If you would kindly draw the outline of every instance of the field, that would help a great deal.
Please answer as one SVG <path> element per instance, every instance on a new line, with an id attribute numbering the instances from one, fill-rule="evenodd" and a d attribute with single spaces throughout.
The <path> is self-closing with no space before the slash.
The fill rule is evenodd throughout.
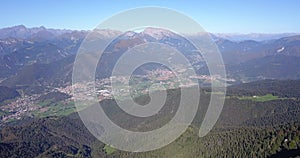
<path id="1" fill-rule="evenodd" d="M 285 98 L 281 98 L 277 96 L 275 96 L 271 94 L 265 94 L 267 95 L 259 96 L 244 96 L 236 97 L 240 100 L 250 100 L 256 102 L 264 102 L 269 101 L 283 99 L 287 99 Z"/>
<path id="2" fill-rule="evenodd" d="M 50 105 L 48 101 L 43 101 L 45 102 L 41 102 L 38 104 L 42 107 L 44 107 L 41 111 L 41 109 L 34 112 L 33 114 L 38 117 L 56 116 L 66 116 L 76 111 L 74 104 L 72 101 L 67 103 L 61 102 L 53 103 L 51 104 Z M 48 106 L 45 106 L 46 105 Z"/>

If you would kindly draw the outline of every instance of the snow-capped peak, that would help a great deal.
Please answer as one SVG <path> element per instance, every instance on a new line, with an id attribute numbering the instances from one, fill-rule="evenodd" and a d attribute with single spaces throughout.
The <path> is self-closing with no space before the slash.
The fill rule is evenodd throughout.
<path id="1" fill-rule="evenodd" d="M 149 27 L 145 29 L 142 33 L 150 36 L 156 39 L 161 39 L 166 36 L 172 36 L 176 35 L 172 32 L 168 30 L 160 28 L 155 28 Z"/>
<path id="2" fill-rule="evenodd" d="M 97 33 L 99 36 L 99 34 L 105 37 L 113 37 L 121 34 L 121 32 L 116 30 L 106 29 L 96 29 L 91 33 Z"/>

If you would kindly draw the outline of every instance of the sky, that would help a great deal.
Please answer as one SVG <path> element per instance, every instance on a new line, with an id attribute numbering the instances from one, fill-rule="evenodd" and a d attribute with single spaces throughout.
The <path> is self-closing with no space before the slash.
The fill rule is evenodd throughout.
<path id="1" fill-rule="evenodd" d="M 113 15 L 122 11 L 137 7 L 152 6 L 164 7 L 176 10 L 183 13 L 197 21 L 206 31 L 214 33 L 300 33 L 300 0 L 235 0 L 222 0 L 218 1 L 214 0 L 208 0 L 204 1 L 198 0 L 193 1 L 185 0 L 106 0 L 102 1 L 98 0 L 93 1 L 83 0 L 21 0 L 2 0 L 0 8 L 0 28 L 8 27 L 22 24 L 28 27 L 33 27 L 44 26 L 48 28 L 84 30 L 90 30 L 96 27 L 99 23 Z"/>

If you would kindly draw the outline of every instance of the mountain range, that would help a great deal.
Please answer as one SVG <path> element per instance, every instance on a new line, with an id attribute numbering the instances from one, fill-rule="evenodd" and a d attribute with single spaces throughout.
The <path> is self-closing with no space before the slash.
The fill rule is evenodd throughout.
<path id="1" fill-rule="evenodd" d="M 81 43 L 90 31 L 77 31 L 67 30 L 47 29 L 43 27 L 33 28 L 27 28 L 21 25 L 9 28 L 0 29 L 0 77 L 3 85 L 11 86 L 16 85 L 62 85 L 70 82 L 71 78 L 72 66 L 78 49 Z M 298 79 L 300 75 L 300 36 L 291 36 L 261 41 L 248 40 L 252 38 L 242 41 L 232 41 L 216 35 L 211 35 L 218 47 L 223 58 L 226 70 L 229 77 L 241 82 L 247 82 L 262 79 Z M 100 63 L 102 67 L 98 73 L 100 78 L 109 76 L 115 61 L 129 48 L 142 43 L 149 42 L 157 42 L 165 44 L 180 50 L 195 66 L 198 73 L 207 73 L 208 71 L 201 56 L 196 53 L 193 54 L 194 47 L 185 38 L 163 29 L 152 28 L 148 28 L 139 33 L 135 32 L 125 32 L 106 48 L 103 59 Z M 96 30 L 102 36 L 111 36 L 120 32 L 111 30 Z M 192 37 L 197 39 L 197 34 Z M 284 35 L 292 35 L 290 34 L 281 34 Z"/>

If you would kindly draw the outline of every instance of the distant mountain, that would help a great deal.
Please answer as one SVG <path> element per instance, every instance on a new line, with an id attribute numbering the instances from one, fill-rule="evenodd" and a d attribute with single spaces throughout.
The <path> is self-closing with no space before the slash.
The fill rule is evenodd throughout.
<path id="1" fill-rule="evenodd" d="M 291 56 L 300 57 L 300 35 L 296 35 L 298 36 L 292 36 L 286 37 L 276 40 L 272 42 L 271 41 L 266 44 L 267 45 L 271 48 L 268 50 L 268 54 L 274 55 L 278 55 Z"/>
<path id="2" fill-rule="evenodd" d="M 36 64 L 49 64 L 61 60 L 77 53 L 77 50 L 87 33 L 78 31 L 74 31 L 72 32 L 63 34 L 52 39 L 36 40 L 38 39 L 24 39 L 8 38 L 0 40 L 0 78 L 6 78 L 16 74 L 20 69 L 29 65 Z"/>
<path id="3" fill-rule="evenodd" d="M 266 49 L 264 44 L 259 42 L 248 40 L 247 41 L 235 42 L 228 40 L 224 39 L 220 39 L 216 41 L 216 43 L 223 58 L 225 64 L 236 64 L 240 63 L 253 59 L 262 57 L 266 55 Z"/>
<path id="4" fill-rule="evenodd" d="M 217 42 L 224 59 L 229 76 L 235 77 L 245 81 L 263 79 L 296 79 L 300 78 L 300 36 L 292 36 L 290 37 L 285 37 L 277 40 L 265 42 L 246 41 L 240 42 L 233 42 L 225 40 L 221 42 L 219 41 Z"/>
<path id="5" fill-rule="evenodd" d="M 52 29 L 48 29 L 42 26 L 40 27 L 28 28 L 23 25 L 19 25 L 17 26 L 16 26 L 0 29 L 0 39 L 10 38 L 27 39 L 34 39 L 38 40 L 45 39 L 51 39 L 60 35 L 67 33 L 71 33 L 73 31 L 71 30 Z"/>
<path id="6" fill-rule="evenodd" d="M 227 33 L 229 34 L 223 33 L 215 33 L 214 36 L 225 39 L 233 41 L 241 41 L 250 40 L 259 41 L 274 40 L 279 39 L 285 37 L 299 35 L 299 33 L 288 33 L 272 34 L 254 33 L 245 34 L 241 34 Z"/>
<path id="7" fill-rule="evenodd" d="M 293 36 L 281 38 L 277 40 L 275 40 L 259 42 L 251 40 L 236 42 L 224 39 L 220 39 L 216 41 L 216 42 L 223 57 L 225 64 L 236 64 L 240 63 L 257 58 L 266 57 L 264 56 L 280 55 L 280 54 L 288 56 L 299 56 L 300 54 L 300 35 L 298 36 Z"/>
<path id="8" fill-rule="evenodd" d="M 99 78 L 106 77 L 110 77 L 113 67 L 121 56 L 123 54 L 130 48 L 142 44 L 149 42 L 155 42 L 167 45 L 171 47 L 176 49 L 182 53 L 193 66 L 198 67 L 203 67 L 205 64 L 202 56 L 197 52 L 195 52 L 196 49 L 188 40 L 181 36 L 168 30 L 155 28 L 146 28 L 145 30 L 139 33 L 134 32 L 130 31 L 124 33 L 117 38 L 108 46 L 104 52 L 102 57 L 98 64 L 98 69 L 97 73 Z M 144 67 L 145 71 L 158 68 L 155 64 Z M 137 60 L 133 58 L 129 60 Z M 162 53 L 168 54 L 165 52 L 159 52 Z M 173 55 L 167 54 L 171 57 Z M 132 61 L 128 61 L 129 64 Z"/>
<path id="9" fill-rule="evenodd" d="M 1 83 L 9 86 L 17 85 L 44 84 L 57 85 L 70 83 L 74 58 L 81 43 L 89 32 L 87 31 L 77 31 L 48 29 L 43 27 L 37 28 L 27 28 L 24 26 L 18 26 L 14 27 L 1 29 L 2 33 L 0 37 L 0 80 L 7 79 Z M 232 41 L 216 35 L 212 35 L 213 40 L 215 41 L 223 58 L 226 69 L 229 77 L 244 82 L 263 79 L 296 79 L 300 78 L 299 72 L 300 54 L 300 36 L 290 36 L 274 40 L 262 41 L 247 40 L 243 41 Z M 207 75 L 208 71 L 202 56 L 195 52 L 194 46 L 183 37 L 165 29 L 151 28 L 147 28 L 143 31 L 138 33 L 129 31 L 124 33 L 112 42 L 106 49 L 98 65 L 97 72 L 99 78 L 108 77 L 111 75 L 112 68 L 120 56 L 130 48 L 146 42 L 157 42 L 168 45 L 181 51 L 193 65 L 198 73 Z M 121 32 L 113 30 L 94 30 L 90 36 L 99 37 L 111 37 L 121 33 Z M 200 38 L 201 35 L 194 35 L 193 38 Z M 147 69 L 155 68 L 155 66 L 148 66 Z M 291 34 L 281 34 L 285 36 Z M 46 35 L 42 32 L 48 32 Z M 51 36 L 47 35 L 50 32 Z"/>

